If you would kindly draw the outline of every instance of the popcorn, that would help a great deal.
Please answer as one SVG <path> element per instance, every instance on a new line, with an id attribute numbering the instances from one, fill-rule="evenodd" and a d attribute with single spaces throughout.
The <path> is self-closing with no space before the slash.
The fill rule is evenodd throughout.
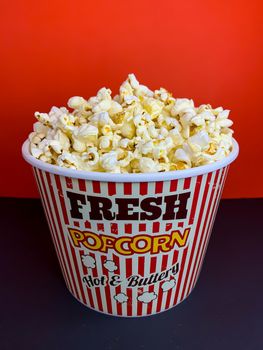
<path id="1" fill-rule="evenodd" d="M 107 136 L 101 136 L 99 139 L 99 148 L 102 149 L 106 149 L 110 148 L 111 142 L 111 137 Z"/>
<path id="2" fill-rule="evenodd" d="M 190 166 L 191 166 L 191 159 L 185 150 L 181 148 L 180 148 L 176 150 L 174 155 L 175 155 L 176 160 L 182 161 L 183 162 Z"/>
<path id="3" fill-rule="evenodd" d="M 136 132 L 136 128 L 134 123 L 133 120 L 128 121 L 126 120 L 121 127 L 121 135 L 126 138 L 131 139 L 135 136 Z"/>
<path id="4" fill-rule="evenodd" d="M 133 89 L 137 89 L 141 86 L 140 85 L 134 74 L 129 74 L 128 77 L 130 84 L 131 85 Z"/>
<path id="5" fill-rule="evenodd" d="M 86 146 L 85 142 L 81 141 L 76 137 L 73 134 L 72 138 L 73 142 L 72 146 L 75 151 L 80 153 L 85 151 L 86 150 Z"/>
<path id="6" fill-rule="evenodd" d="M 115 101 L 111 101 L 111 106 L 108 111 L 109 115 L 112 117 L 117 114 L 122 112 L 122 107 L 119 103 Z"/>
<path id="7" fill-rule="evenodd" d="M 199 147 L 197 148 L 199 149 L 200 147 L 200 151 L 204 149 L 207 145 L 208 146 L 210 139 L 207 132 L 203 130 L 196 134 L 190 137 L 189 136 L 188 143 L 190 145 Z"/>
<path id="8" fill-rule="evenodd" d="M 43 153 L 43 151 L 35 146 L 33 145 L 35 144 L 31 144 L 30 149 L 31 154 L 36 158 L 39 158 Z"/>
<path id="9" fill-rule="evenodd" d="M 73 97 L 71 97 L 68 101 L 68 106 L 73 109 L 80 110 L 84 110 L 89 107 L 88 103 L 83 97 L 75 96 Z"/>
<path id="10" fill-rule="evenodd" d="M 88 149 L 87 152 L 83 153 L 82 156 L 82 160 L 87 163 L 86 164 L 90 166 L 94 166 L 98 164 L 99 160 L 99 155 L 96 147 L 92 147 Z"/>
<path id="11" fill-rule="evenodd" d="M 68 101 L 68 106 L 72 111 L 64 107 L 52 107 L 49 113 L 34 113 L 37 120 L 33 127 L 33 131 L 29 136 L 31 154 L 36 158 L 45 162 L 63 167 L 81 170 L 117 173 L 141 173 L 182 170 L 211 163 L 222 159 L 228 155 L 232 148 L 232 121 L 228 119 L 230 111 L 220 107 L 213 109 L 211 105 L 205 104 L 196 107 L 192 99 L 182 98 L 174 98 L 168 91 L 163 88 L 153 91 L 138 82 L 134 74 L 129 74 L 127 79 L 120 87 L 119 94 L 113 97 L 111 90 L 104 87 L 99 90 L 96 96 L 85 99 L 79 96 L 73 96 Z"/>
<path id="12" fill-rule="evenodd" d="M 79 161 L 76 155 L 73 154 L 68 152 L 63 152 L 57 159 L 57 163 L 58 165 L 63 167 L 77 169 L 79 166 Z"/>
<path id="13" fill-rule="evenodd" d="M 104 153 L 106 154 L 101 155 L 100 159 L 101 165 L 103 169 L 109 172 L 114 171 L 118 164 L 117 156 L 117 152 L 115 151 L 111 151 L 108 153 Z"/>
<path id="14" fill-rule="evenodd" d="M 139 168 L 142 173 L 151 172 L 155 172 L 159 171 L 159 169 L 158 162 L 155 161 L 148 157 L 143 157 L 139 159 Z"/>

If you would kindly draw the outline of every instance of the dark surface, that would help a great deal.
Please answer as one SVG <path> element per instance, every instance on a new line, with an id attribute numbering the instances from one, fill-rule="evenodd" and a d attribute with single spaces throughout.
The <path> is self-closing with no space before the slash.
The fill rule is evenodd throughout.
<path id="1" fill-rule="evenodd" d="M 262 230 L 263 208 L 263 199 L 239 200 L 225 200 L 221 202 L 216 222 L 199 282 L 190 297 L 177 307 L 155 316 L 133 319 L 117 318 L 97 313 L 83 306 L 70 295 L 63 281 L 39 200 L 9 199 L 0 199 L 1 211 L 0 302 L 0 349 L 49 349 L 91 349 L 120 350 L 139 349 L 196 349 L 200 350 L 235 349 L 258 350 L 263 349 L 263 251 L 263 234 Z"/>

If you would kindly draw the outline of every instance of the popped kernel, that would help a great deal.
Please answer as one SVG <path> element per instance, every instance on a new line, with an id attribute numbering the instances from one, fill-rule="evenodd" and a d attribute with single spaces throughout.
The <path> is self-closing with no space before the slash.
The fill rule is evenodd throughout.
<path id="1" fill-rule="evenodd" d="M 82 160 L 87 163 L 86 164 L 90 166 L 94 166 L 98 164 L 99 160 L 99 155 L 96 147 L 92 147 L 88 149 L 87 152 L 83 153 L 82 156 Z"/>
<path id="2" fill-rule="evenodd" d="M 107 136 L 101 136 L 99 139 L 99 148 L 102 149 L 108 149 L 110 147 L 111 143 L 111 137 Z"/>
<path id="3" fill-rule="evenodd" d="M 101 154 L 100 160 L 102 168 L 107 171 L 114 171 L 118 164 L 117 156 L 117 152 L 113 151 L 108 152 L 110 153 L 106 153 L 102 155 Z"/>
<path id="4" fill-rule="evenodd" d="M 212 143 L 210 143 L 209 147 L 205 152 L 211 155 L 215 154 L 217 150 L 217 148 L 216 144 Z"/>
<path id="5" fill-rule="evenodd" d="M 31 154 L 36 158 L 47 163 L 73 169 L 117 173 L 143 173 L 182 170 L 207 164 L 220 160 L 229 154 L 232 148 L 232 121 L 228 119 L 230 111 L 219 107 L 213 109 L 211 105 L 205 104 L 196 107 L 192 99 L 182 98 L 174 98 L 170 92 L 163 88 L 153 91 L 146 86 L 139 83 L 134 74 L 130 74 L 120 87 L 119 94 L 112 97 L 112 91 L 104 87 L 99 90 L 96 96 L 86 99 L 80 96 L 73 96 L 68 101 L 69 110 L 64 107 L 52 107 L 49 113 L 36 112 L 35 116 L 37 120 L 33 127 L 33 131 L 29 136 Z"/>

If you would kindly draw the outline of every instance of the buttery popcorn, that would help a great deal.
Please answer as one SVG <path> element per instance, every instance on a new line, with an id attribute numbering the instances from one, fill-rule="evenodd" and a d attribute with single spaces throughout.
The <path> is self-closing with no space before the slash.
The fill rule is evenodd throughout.
<path id="1" fill-rule="evenodd" d="M 112 98 L 110 89 L 103 88 L 98 91 L 97 95 L 87 100 L 78 96 L 71 97 L 68 102 L 69 109 L 52 107 L 49 113 L 34 113 L 38 121 L 34 125 L 33 131 L 29 136 L 31 155 L 45 162 L 63 167 L 81 170 L 117 173 L 136 173 L 157 172 L 186 169 L 211 163 L 222 159 L 228 155 L 232 148 L 232 136 L 233 132 L 230 128 L 233 123 L 228 117 L 230 111 L 220 107 L 213 109 L 210 104 L 196 107 L 191 99 L 183 98 L 174 98 L 168 91 L 163 88 L 153 91 L 138 82 L 134 74 L 129 74 L 127 79 L 121 86 L 118 94 Z"/>

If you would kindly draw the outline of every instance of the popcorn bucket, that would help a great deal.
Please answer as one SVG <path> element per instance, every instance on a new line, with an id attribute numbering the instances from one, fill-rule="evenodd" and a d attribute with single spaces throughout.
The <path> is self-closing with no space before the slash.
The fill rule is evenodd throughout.
<path id="1" fill-rule="evenodd" d="M 238 143 L 234 140 L 233 149 L 229 156 L 222 160 L 205 166 L 178 171 L 142 174 L 119 174 L 88 172 L 63 168 L 42 162 L 30 155 L 28 140 L 24 143 L 22 152 L 25 159 L 32 166 L 60 265 L 67 287 L 75 298 L 90 308 L 110 315 L 135 317 L 151 315 L 167 310 L 183 301 L 190 293 L 197 282 L 230 163 L 234 161 L 238 154 Z"/>

